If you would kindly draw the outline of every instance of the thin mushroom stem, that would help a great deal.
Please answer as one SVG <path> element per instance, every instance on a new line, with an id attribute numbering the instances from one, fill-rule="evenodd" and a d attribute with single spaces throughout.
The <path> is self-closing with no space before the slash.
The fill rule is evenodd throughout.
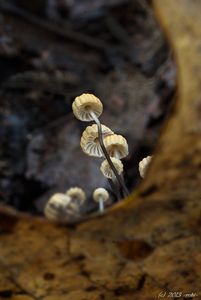
<path id="1" fill-rule="evenodd" d="M 120 187 L 118 183 L 115 175 L 114 174 L 113 172 L 112 175 L 112 179 L 111 179 L 113 183 L 116 190 L 117 201 L 120 201 L 121 197 Z"/>
<path id="2" fill-rule="evenodd" d="M 108 178 L 108 183 L 109 181 L 110 186 L 112 189 L 112 190 L 115 194 L 117 200 L 118 202 L 121 198 L 120 191 L 120 187 L 115 175 L 114 176 L 114 172 L 111 179 Z"/>
<path id="3" fill-rule="evenodd" d="M 98 129 L 98 136 L 101 148 L 105 157 L 109 164 L 119 184 L 122 189 L 124 197 L 128 196 L 129 194 L 124 182 L 121 177 L 118 173 L 108 154 L 103 142 L 102 132 L 101 125 L 100 121 L 99 120 L 96 115 L 91 110 L 90 114 L 93 119 L 97 125 Z"/>
<path id="4" fill-rule="evenodd" d="M 129 192 L 126 186 L 125 181 L 123 174 L 123 172 L 118 176 L 120 176 L 124 185 L 127 192 L 127 196 L 129 193 Z M 114 155 L 117 159 L 121 159 L 120 158 L 118 151 L 116 151 L 115 150 Z"/>
<path id="5" fill-rule="evenodd" d="M 115 189 L 115 184 L 114 181 L 108 178 L 107 179 L 111 189 L 114 192 Z M 116 177 L 115 177 L 116 178 Z M 116 193 L 115 193 L 116 194 Z M 117 195 L 116 196 L 117 196 Z"/>
<path id="6" fill-rule="evenodd" d="M 104 202 L 101 196 L 99 199 L 99 209 L 100 213 L 103 213 L 104 211 Z"/>
<path id="7" fill-rule="evenodd" d="M 114 156 L 115 158 L 120 159 L 120 157 L 118 151 L 114 150 Z"/>

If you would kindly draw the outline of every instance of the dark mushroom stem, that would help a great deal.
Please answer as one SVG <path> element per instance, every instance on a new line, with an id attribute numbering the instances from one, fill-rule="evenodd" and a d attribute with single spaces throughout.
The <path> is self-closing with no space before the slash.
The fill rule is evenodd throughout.
<path id="1" fill-rule="evenodd" d="M 99 120 L 95 114 L 96 113 L 90 112 L 90 114 L 93 119 L 97 125 L 98 129 L 98 136 L 100 145 L 104 155 L 110 166 L 116 178 L 118 183 L 122 190 L 124 198 L 125 196 L 126 198 L 129 194 L 128 190 L 122 178 L 118 173 L 106 149 L 103 141 L 102 132 L 101 124 Z"/>
<path id="2" fill-rule="evenodd" d="M 113 179 L 109 179 L 107 180 L 111 180 L 113 184 L 114 188 L 113 189 L 116 193 L 117 200 L 120 201 L 122 198 L 123 196 L 124 198 L 124 194 L 122 194 L 122 191 L 117 180 L 115 174 L 114 176 L 114 172 L 112 178 Z"/>
<path id="3" fill-rule="evenodd" d="M 124 177 L 122 172 L 119 176 L 120 176 L 124 186 L 126 187 L 128 193 L 129 193 L 125 183 Z M 117 157 L 115 158 L 120 159 L 119 155 L 117 151 L 114 152 L 114 157 Z M 115 181 L 116 181 L 116 177 L 114 176 L 115 177 Z"/>

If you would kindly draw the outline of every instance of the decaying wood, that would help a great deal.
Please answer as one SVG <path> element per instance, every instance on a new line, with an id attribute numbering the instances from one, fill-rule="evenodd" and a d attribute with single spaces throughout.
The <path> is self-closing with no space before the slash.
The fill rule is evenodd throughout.
<path id="1" fill-rule="evenodd" d="M 52 224 L 43 219 L 16 215 L 12 212 L 7 213 L 2 209 L 0 221 L 1 234 L 0 239 L 0 299 L 36 299 L 53 300 L 116 299 L 120 300 L 139 299 L 156 299 L 161 296 L 165 299 L 173 292 L 181 293 L 180 299 L 185 298 L 186 294 L 194 293 L 191 298 L 201 299 L 201 241 L 200 237 L 201 213 L 201 100 L 201 20 L 200 16 L 201 6 L 200 1 L 184 0 L 154 0 L 153 5 L 157 16 L 172 46 L 178 68 L 178 90 L 176 104 L 168 121 L 161 135 L 154 158 L 146 178 L 137 191 L 126 200 L 109 211 L 106 215 L 86 221 L 76 226 L 66 227 Z"/>

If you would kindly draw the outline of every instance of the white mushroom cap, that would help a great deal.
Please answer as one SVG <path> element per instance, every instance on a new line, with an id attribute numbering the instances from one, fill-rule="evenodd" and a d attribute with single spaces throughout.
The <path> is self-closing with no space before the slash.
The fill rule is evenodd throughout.
<path id="1" fill-rule="evenodd" d="M 91 125 L 93 126 L 88 126 L 84 131 L 81 138 L 80 145 L 84 153 L 90 156 L 98 157 L 102 157 L 103 156 L 102 149 L 101 149 L 98 137 L 98 126 L 95 124 Z M 104 125 L 101 125 L 102 133 L 103 138 L 107 137 L 106 136 L 114 134 L 113 131 Z"/>
<path id="2" fill-rule="evenodd" d="M 70 203 L 71 200 L 70 197 L 64 194 L 60 193 L 57 193 L 50 197 L 50 198 L 46 204 L 45 208 L 44 209 L 44 213 L 47 218 L 53 221 L 61 221 L 65 218 L 66 212 L 66 208 Z"/>
<path id="3" fill-rule="evenodd" d="M 128 145 L 126 140 L 123 136 L 115 134 L 112 135 L 108 136 L 107 135 L 104 139 L 104 144 L 107 151 L 109 155 L 109 156 L 118 158 L 119 159 L 126 157 L 128 154 Z"/>
<path id="4" fill-rule="evenodd" d="M 86 199 L 86 195 L 82 188 L 77 187 L 73 187 L 71 188 L 66 191 L 66 195 L 68 195 L 71 199 L 71 201 L 73 201 L 77 203 L 79 205 L 81 205 Z"/>
<path id="5" fill-rule="evenodd" d="M 107 178 L 112 179 L 114 175 L 112 170 L 107 160 L 104 160 L 101 165 L 100 169 L 103 175 Z M 118 158 L 111 157 L 112 162 L 116 169 L 119 175 L 123 172 L 123 165 L 121 161 L 122 160 L 116 159 Z"/>
<path id="6" fill-rule="evenodd" d="M 109 198 L 109 194 L 106 189 L 102 188 L 98 188 L 96 189 L 95 189 L 93 193 L 93 197 L 94 201 L 99 202 L 100 200 L 104 202 L 106 202 Z"/>
<path id="7" fill-rule="evenodd" d="M 152 157 L 153 156 L 148 156 L 144 158 L 139 162 L 139 172 L 141 177 L 144 178 L 148 167 L 151 161 Z"/>
<path id="8" fill-rule="evenodd" d="M 102 103 L 99 98 L 98 98 L 92 94 L 85 93 L 81 95 L 77 97 L 76 97 L 72 105 L 73 112 L 76 118 L 82 121 L 92 121 L 93 119 L 90 114 L 92 111 L 96 116 L 98 118 L 100 116 L 103 110 L 103 106 Z"/>

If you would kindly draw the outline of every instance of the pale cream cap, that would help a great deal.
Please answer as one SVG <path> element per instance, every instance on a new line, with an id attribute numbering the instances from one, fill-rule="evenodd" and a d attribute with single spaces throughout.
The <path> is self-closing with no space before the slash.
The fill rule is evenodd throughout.
<path id="1" fill-rule="evenodd" d="M 46 204 L 44 211 L 45 216 L 50 220 L 55 221 L 61 221 L 65 218 L 66 212 L 66 208 L 70 203 L 71 200 L 69 196 L 66 195 L 61 193 L 57 193 L 50 197 L 50 198 Z"/>
<path id="2" fill-rule="evenodd" d="M 95 189 L 93 193 L 93 197 L 94 201 L 99 202 L 100 200 L 104 202 L 106 202 L 109 198 L 109 194 L 107 190 L 103 188 L 98 188 L 96 189 Z"/>
<path id="3" fill-rule="evenodd" d="M 148 167 L 151 161 L 152 157 L 153 156 L 148 156 L 144 158 L 139 162 L 139 172 L 141 177 L 144 178 Z"/>
<path id="4" fill-rule="evenodd" d="M 109 156 L 118 158 L 119 159 L 126 157 L 128 154 L 128 145 L 126 139 L 121 135 L 114 134 L 109 136 L 108 136 L 104 138 L 104 144 L 107 151 L 109 155 Z"/>
<path id="5" fill-rule="evenodd" d="M 101 165 L 100 169 L 103 175 L 107 178 L 112 179 L 114 175 L 112 170 L 107 160 L 104 160 Z M 121 161 L 121 160 L 118 159 L 113 157 L 110 157 L 110 158 L 116 169 L 118 174 L 120 175 L 123 171 L 123 165 Z"/>
<path id="6" fill-rule="evenodd" d="M 83 189 L 82 189 L 78 187 L 73 187 L 71 188 L 66 191 L 66 195 L 67 195 L 72 199 L 70 200 L 74 201 L 79 205 L 83 204 L 86 199 L 86 195 Z"/>
<path id="7" fill-rule="evenodd" d="M 93 126 L 88 126 L 84 131 L 81 138 L 80 145 L 84 153 L 90 156 L 99 157 L 103 157 L 102 149 L 101 149 L 98 137 L 98 128 L 96 124 L 91 125 Z M 106 136 L 114 134 L 113 131 L 104 125 L 101 125 L 102 133 L 103 138 L 107 137 Z"/>
<path id="8" fill-rule="evenodd" d="M 92 121 L 93 119 L 90 114 L 90 112 L 93 112 L 96 116 L 97 118 L 102 114 L 103 108 L 102 102 L 101 102 L 99 98 L 98 98 L 92 94 L 85 93 L 81 95 L 77 97 L 76 97 L 72 105 L 72 109 L 74 114 L 76 118 L 82 121 Z"/>

